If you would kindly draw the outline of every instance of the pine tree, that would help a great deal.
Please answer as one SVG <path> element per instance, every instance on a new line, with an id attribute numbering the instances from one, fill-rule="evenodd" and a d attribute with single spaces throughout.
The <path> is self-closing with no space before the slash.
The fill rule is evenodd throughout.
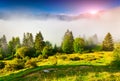
<path id="1" fill-rule="evenodd" d="M 102 49 L 105 51 L 113 51 L 114 47 L 114 45 L 112 37 L 110 33 L 107 33 L 107 34 L 104 39 L 102 46 Z"/>
<path id="2" fill-rule="evenodd" d="M 26 46 L 32 48 L 34 47 L 34 42 L 32 33 L 27 33 L 25 34 L 24 32 L 23 39 L 23 46 Z"/>
<path id="3" fill-rule="evenodd" d="M 97 34 L 94 34 L 92 37 L 93 42 L 96 46 L 98 43 L 98 39 Z"/>
<path id="4" fill-rule="evenodd" d="M 32 33 L 30 33 L 29 36 L 29 41 L 28 42 L 30 47 L 34 47 L 34 42 Z"/>
<path id="5" fill-rule="evenodd" d="M 23 36 L 23 41 L 22 45 L 25 46 L 27 46 L 27 41 L 25 32 Z"/>
<path id="6" fill-rule="evenodd" d="M 40 32 L 36 34 L 35 40 L 35 44 L 36 54 L 41 54 L 44 47 L 44 43 L 43 38 L 41 32 Z"/>
<path id="7" fill-rule="evenodd" d="M 62 46 L 62 48 L 63 52 L 68 53 L 72 53 L 73 51 L 73 43 L 74 39 L 73 36 L 72 31 L 67 30 L 67 33 L 66 31 L 63 39 Z"/>
<path id="8" fill-rule="evenodd" d="M 0 47 L 2 51 L 2 54 L 5 54 L 2 56 L 6 56 L 6 55 L 8 52 L 8 46 L 7 42 L 6 37 L 4 34 L 3 36 L 0 40 Z"/>
<path id="9" fill-rule="evenodd" d="M 12 40 L 10 40 L 8 45 L 10 54 L 14 55 L 17 49 L 21 47 L 19 46 L 21 46 L 19 37 L 12 37 Z"/>

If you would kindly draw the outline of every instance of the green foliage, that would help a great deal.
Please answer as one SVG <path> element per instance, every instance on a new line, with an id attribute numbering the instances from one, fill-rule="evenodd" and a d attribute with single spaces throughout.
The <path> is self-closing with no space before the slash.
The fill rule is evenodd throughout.
<path id="1" fill-rule="evenodd" d="M 119 46 L 115 48 L 113 54 L 113 62 L 111 64 L 115 66 L 120 67 L 120 46 Z"/>
<path id="2" fill-rule="evenodd" d="M 25 34 L 24 32 L 23 41 L 22 45 L 25 46 L 30 47 L 28 48 L 33 48 L 34 46 L 34 42 L 32 33 L 27 33 Z"/>
<path id="3" fill-rule="evenodd" d="M 62 44 L 62 49 L 64 53 L 72 53 L 73 51 L 73 42 L 74 40 L 73 36 L 72 31 L 67 30 L 65 33 Z"/>
<path id="4" fill-rule="evenodd" d="M 3 69 L 5 67 L 5 63 L 4 62 L 0 62 L 0 69 Z"/>
<path id="5" fill-rule="evenodd" d="M 38 61 L 42 61 L 43 59 L 43 55 L 39 55 L 38 57 Z"/>
<path id="6" fill-rule="evenodd" d="M 96 45 L 94 49 L 93 47 L 93 51 L 95 52 L 102 51 L 102 46 L 100 45 Z"/>
<path id="7" fill-rule="evenodd" d="M 60 58 L 60 59 L 65 60 L 68 58 L 67 55 L 62 55 Z"/>
<path id="8" fill-rule="evenodd" d="M 41 54 L 44 47 L 44 43 L 43 38 L 41 32 L 40 32 L 36 34 L 35 39 L 35 44 L 36 54 Z"/>
<path id="9" fill-rule="evenodd" d="M 37 64 L 37 62 L 36 58 L 31 58 L 31 59 L 26 61 L 25 66 L 25 67 L 29 68 L 33 68 L 37 66 L 36 62 Z"/>
<path id="10" fill-rule="evenodd" d="M 12 57 L 14 56 L 10 55 L 5 58 L 3 59 L 6 60 L 12 60 L 14 58 Z"/>
<path id="11" fill-rule="evenodd" d="M 0 39 L 0 54 L 2 54 L 2 56 L 4 59 L 7 55 L 8 53 L 8 47 L 7 40 L 5 35 L 3 35 Z"/>
<path id="12" fill-rule="evenodd" d="M 24 68 L 25 61 L 23 59 L 19 59 L 15 58 L 15 59 L 11 61 L 13 62 L 10 62 L 6 63 L 5 68 L 3 68 L 7 71 L 12 71 L 22 69 Z"/>
<path id="13" fill-rule="evenodd" d="M 96 42 L 95 44 L 94 41 L 92 37 L 89 38 L 89 39 L 85 41 L 85 50 L 88 50 L 88 52 L 93 52 L 93 48 L 94 50 L 96 46 Z"/>
<path id="14" fill-rule="evenodd" d="M 42 52 L 43 57 L 47 57 L 51 55 L 52 55 L 52 48 L 48 46 L 45 46 Z"/>
<path id="15" fill-rule="evenodd" d="M 43 57 L 47 57 L 51 55 L 53 55 L 53 53 L 52 44 L 48 41 L 46 42 L 45 43 L 45 47 L 43 49 L 42 53 Z"/>
<path id="16" fill-rule="evenodd" d="M 17 38 L 13 37 L 11 41 L 10 39 L 8 46 L 10 54 L 14 55 L 17 49 L 21 46 L 19 37 L 15 37 Z"/>
<path id="17" fill-rule="evenodd" d="M 53 48 L 53 53 L 57 53 L 58 52 L 58 48 L 56 44 L 55 44 Z"/>
<path id="18" fill-rule="evenodd" d="M 3 56 L 4 55 L 0 54 L 0 60 L 3 60 Z"/>
<path id="19" fill-rule="evenodd" d="M 80 38 L 76 38 L 74 41 L 73 46 L 74 44 L 74 49 L 75 53 L 82 53 L 84 49 L 85 44 L 84 39 Z"/>
<path id="20" fill-rule="evenodd" d="M 69 60 L 75 61 L 79 61 L 80 59 L 81 58 L 76 56 L 68 59 L 71 59 Z"/>
<path id="21" fill-rule="evenodd" d="M 104 39 L 102 46 L 102 49 L 105 51 L 113 51 L 114 47 L 114 45 L 112 37 L 110 33 L 107 33 L 107 34 Z"/>
<path id="22" fill-rule="evenodd" d="M 57 65 L 57 56 L 52 56 L 48 58 L 49 62 L 53 65 Z"/>
<path id="23" fill-rule="evenodd" d="M 43 57 L 48 57 L 49 49 L 48 45 L 47 47 L 46 45 L 43 49 L 42 53 Z"/>
<path id="24" fill-rule="evenodd" d="M 25 58 L 26 56 L 33 57 L 35 53 L 34 49 L 33 48 L 29 48 L 24 46 L 18 49 L 17 50 L 15 56 L 18 58 Z"/>

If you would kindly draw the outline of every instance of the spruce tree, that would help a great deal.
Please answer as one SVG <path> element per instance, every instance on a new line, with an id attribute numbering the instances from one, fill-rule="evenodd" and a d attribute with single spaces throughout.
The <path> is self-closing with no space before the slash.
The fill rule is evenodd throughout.
<path id="1" fill-rule="evenodd" d="M 36 34 L 35 39 L 35 44 L 36 54 L 41 54 L 44 47 L 44 43 L 42 34 L 40 33 L 42 32 L 40 32 Z"/>
<path id="2" fill-rule="evenodd" d="M 112 35 L 109 33 L 108 32 L 104 39 L 102 46 L 102 49 L 105 51 L 113 51 L 114 47 L 113 38 L 112 40 Z"/>
<path id="3" fill-rule="evenodd" d="M 62 44 L 62 49 L 64 53 L 73 53 L 73 43 L 74 39 L 73 36 L 72 31 L 67 30 L 65 33 Z"/>
<path id="4" fill-rule="evenodd" d="M 34 46 L 34 42 L 32 33 L 27 33 L 25 34 L 24 32 L 23 39 L 23 46 L 28 46 L 26 47 L 33 48 Z"/>
<path id="5" fill-rule="evenodd" d="M 0 40 L 0 46 L 2 53 L 5 58 L 6 54 L 8 54 L 8 47 L 7 40 L 5 35 L 3 35 Z"/>
<path id="6" fill-rule="evenodd" d="M 10 40 L 8 45 L 10 54 L 14 55 L 17 49 L 21 47 L 19 46 L 21 46 L 19 37 L 12 37 L 12 40 Z"/>

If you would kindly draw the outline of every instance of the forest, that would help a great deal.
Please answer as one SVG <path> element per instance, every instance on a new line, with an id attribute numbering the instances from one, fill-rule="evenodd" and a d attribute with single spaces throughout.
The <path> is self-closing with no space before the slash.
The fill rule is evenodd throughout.
<path id="1" fill-rule="evenodd" d="M 66 78 L 70 78 L 72 75 L 71 81 L 81 80 L 85 81 L 100 80 L 116 80 L 116 79 L 120 80 L 120 78 L 115 78 L 120 75 L 119 74 L 119 72 L 117 76 L 115 71 L 119 71 L 118 67 L 120 66 L 120 47 L 119 43 L 115 43 L 113 40 L 111 33 L 108 32 L 105 36 L 103 41 L 101 42 L 103 43 L 98 42 L 98 38 L 96 34 L 88 38 L 82 37 L 78 37 L 74 38 L 72 31 L 68 30 L 67 30 L 64 35 L 61 44 L 61 45 L 62 46 L 52 45 L 52 43 L 48 41 L 44 41 L 44 37 L 43 37 L 41 32 L 36 33 L 35 37 L 31 34 L 33 33 L 27 33 L 29 32 L 23 34 L 23 39 L 21 42 L 19 37 L 12 37 L 12 38 L 8 43 L 5 35 L 3 35 L 0 39 L 0 77 L 1 75 L 0 81 L 4 81 L 8 80 L 10 81 L 17 80 L 21 81 L 21 80 L 27 81 L 29 80 L 36 81 L 35 77 L 37 77 L 37 81 L 50 81 L 54 79 L 57 80 L 69 80 Z M 101 74 L 96 75 L 97 71 L 99 72 L 100 70 Z M 107 73 L 113 71 L 114 72 L 113 74 Z M 107 67 L 109 71 L 105 73 L 103 71 L 107 71 Z M 34 74 L 33 75 L 30 79 L 30 74 Z M 70 72 L 73 68 L 72 73 L 67 72 L 69 71 Z M 91 71 L 93 71 L 93 74 L 91 74 L 90 70 Z M 81 78 L 76 76 L 81 75 Z M 112 74 L 115 77 L 111 78 Z M 90 73 L 89 75 L 86 75 L 86 73 Z M 77 73 L 79 67 L 80 71 L 78 72 Z M 92 70 L 91 68 L 97 68 Z M 106 74 L 108 77 L 105 77 Z M 16 74 L 13 72 L 17 72 Z M 50 74 L 45 74 L 48 73 Z M 39 76 L 37 75 L 40 74 Z M 93 79 L 91 78 L 94 77 Z M 88 79 L 90 78 L 91 80 Z"/>

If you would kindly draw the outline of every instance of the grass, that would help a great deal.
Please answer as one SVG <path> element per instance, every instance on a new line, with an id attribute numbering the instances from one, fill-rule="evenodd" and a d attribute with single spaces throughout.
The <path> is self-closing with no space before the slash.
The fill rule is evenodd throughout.
<path id="1" fill-rule="evenodd" d="M 14 73 L 12 73 L 6 76 L 2 76 L 0 77 L 0 81 L 120 81 L 120 69 L 109 65 L 112 60 L 112 52 L 96 52 L 96 53 L 80 54 L 75 54 L 61 55 L 57 55 L 57 59 L 52 56 L 47 59 L 44 60 L 40 62 L 38 62 L 39 67 L 29 69 L 25 69 L 21 71 Z M 76 61 L 71 60 L 71 58 L 74 59 L 74 57 L 78 57 L 81 59 L 77 59 Z M 57 65 L 53 65 L 54 63 L 53 59 L 54 60 L 57 60 Z M 49 70 L 50 72 L 47 73 L 43 71 L 45 70 Z"/>

